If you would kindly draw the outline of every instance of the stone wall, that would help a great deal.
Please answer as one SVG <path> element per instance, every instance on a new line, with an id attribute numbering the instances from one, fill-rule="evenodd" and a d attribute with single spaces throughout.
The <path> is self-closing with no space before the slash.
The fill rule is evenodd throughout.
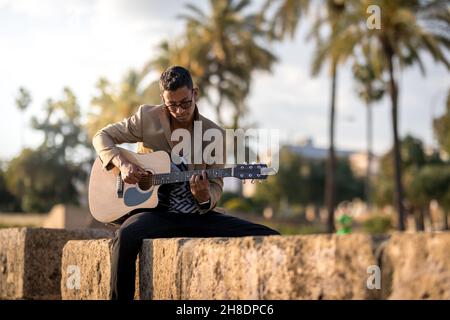
<path id="1" fill-rule="evenodd" d="M 69 241 L 64 247 L 62 256 L 61 279 L 61 295 L 63 299 L 70 300 L 108 300 L 111 294 L 110 285 L 111 251 L 112 243 L 112 239 L 101 239 L 99 240 L 79 240 Z M 135 299 L 139 299 L 139 277 L 137 276 L 135 286 L 136 288 Z M 136 265 L 137 265 L 136 275 L 139 275 L 139 258 Z"/>
<path id="2" fill-rule="evenodd" d="M 431 233 L 395 234 L 384 245 L 381 249 L 380 263 L 382 272 L 382 299 L 441 299 L 450 300 L 450 232 L 444 233 Z"/>
<path id="3" fill-rule="evenodd" d="M 407 299 L 450 299 L 450 233 L 394 233 L 388 236 L 374 237 L 364 234 L 334 235 L 283 236 L 228 238 L 184 238 L 144 240 L 139 257 L 136 281 L 136 298 L 145 299 Z M 44 229 L 0 229 L 0 299 L 108 299 L 110 294 L 111 233 L 104 230 L 69 231 Z M 369 288 L 378 267 L 381 288 Z"/>
<path id="4" fill-rule="evenodd" d="M 197 239 L 145 240 L 142 250 L 141 279 L 141 296 L 145 299 L 369 299 L 369 293 L 366 288 L 367 266 L 376 264 L 372 250 L 370 236 L 354 234 L 346 237 L 322 235 L 300 236 L 279 236 L 261 237 Z"/>
<path id="5" fill-rule="evenodd" d="M 112 237 L 113 233 L 107 230 L 85 229 L 87 230 L 66 230 L 35 228 L 13 228 L 9 229 L 0 229 L 0 299 L 61 299 L 60 289 L 61 275 L 61 262 L 63 247 L 69 240 L 76 239 L 92 239 Z"/>

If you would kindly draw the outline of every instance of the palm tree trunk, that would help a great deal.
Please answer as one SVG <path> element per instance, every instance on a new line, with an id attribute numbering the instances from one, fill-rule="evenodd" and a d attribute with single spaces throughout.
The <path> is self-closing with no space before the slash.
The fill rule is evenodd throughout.
<path id="1" fill-rule="evenodd" d="M 389 71 L 389 80 L 391 103 L 392 125 L 393 130 L 394 146 L 394 163 L 395 189 L 395 199 L 398 215 L 398 229 L 401 231 L 405 230 L 405 213 L 403 203 L 403 188 L 401 178 L 402 175 L 401 170 L 401 162 L 402 164 L 400 149 L 400 144 L 398 136 L 398 89 L 395 80 L 394 76 L 393 63 L 393 57 L 392 53 L 388 52 L 387 55 L 387 59 Z"/>
<path id="2" fill-rule="evenodd" d="M 233 119 L 232 122 L 232 129 L 236 130 L 237 129 L 239 128 L 239 122 L 241 115 L 237 112 L 235 112 L 232 118 Z"/>
<path id="3" fill-rule="evenodd" d="M 424 223 L 425 225 L 425 220 L 428 221 L 429 226 L 428 231 L 433 231 L 434 229 L 434 223 L 433 218 L 430 211 L 430 206 L 429 204 L 424 207 Z M 427 231 L 426 229 L 425 231 Z"/>
<path id="4" fill-rule="evenodd" d="M 325 199 L 328 212 L 327 233 L 334 233 L 335 231 L 334 217 L 335 197 L 335 180 L 336 160 L 334 143 L 335 121 L 335 104 L 336 96 L 337 74 L 337 67 L 336 62 L 333 61 L 332 66 L 331 100 L 330 113 L 329 141 L 329 149 L 327 165 L 326 183 L 325 192 Z"/>
<path id="5" fill-rule="evenodd" d="M 221 109 L 223 101 L 223 97 L 221 93 L 220 94 L 220 90 L 218 87 L 219 100 L 217 102 L 215 107 L 216 111 L 217 121 L 220 126 L 224 126 L 221 114 Z"/>
<path id="6" fill-rule="evenodd" d="M 443 231 L 448 231 L 449 229 L 448 220 L 446 219 L 448 219 L 447 215 L 448 217 L 448 210 L 446 209 L 442 209 L 443 219 Z"/>
<path id="7" fill-rule="evenodd" d="M 223 77 L 222 68 L 219 64 L 217 73 L 218 79 L 217 87 L 216 88 L 218 96 L 218 100 L 215 106 L 217 119 L 218 124 L 223 127 L 224 125 L 221 112 L 223 101 L 224 101 L 222 92 L 221 87 L 221 86 L 223 82 Z"/>
<path id="8" fill-rule="evenodd" d="M 236 112 L 233 116 L 232 125 L 232 129 L 237 130 L 239 127 L 239 123 L 240 115 Z M 243 180 L 242 183 L 238 183 L 236 191 L 236 193 L 239 197 L 243 197 L 243 192 L 244 190 L 243 183 L 245 183 L 245 180 Z M 238 140 L 237 136 L 234 136 L 234 155 L 237 162 L 238 156 Z M 245 153 L 245 161 L 248 161 L 247 155 Z M 245 139 L 244 141 L 244 146 L 239 146 L 245 148 Z"/>
<path id="9" fill-rule="evenodd" d="M 20 136 L 21 142 L 21 148 L 24 149 L 25 141 L 25 118 L 24 111 L 26 110 L 21 110 L 21 126 L 22 128 Z"/>
<path id="10" fill-rule="evenodd" d="M 420 206 L 417 211 L 416 214 L 416 220 L 415 218 L 416 226 L 416 231 L 423 231 L 425 230 L 424 215 L 425 210 L 423 206 Z"/>
<path id="11" fill-rule="evenodd" d="M 369 101 L 367 104 L 367 128 L 366 126 L 367 132 L 367 160 L 366 183 L 365 189 L 366 193 L 366 201 L 368 209 L 370 209 L 372 204 L 371 193 L 371 187 L 372 165 L 372 156 L 373 142 L 373 138 L 372 107 Z"/>

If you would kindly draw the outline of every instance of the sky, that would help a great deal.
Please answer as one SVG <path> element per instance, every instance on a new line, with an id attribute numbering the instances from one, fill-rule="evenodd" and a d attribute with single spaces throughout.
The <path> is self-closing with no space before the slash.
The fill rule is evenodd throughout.
<path id="1" fill-rule="evenodd" d="M 18 88 L 23 86 L 30 90 L 33 101 L 25 115 L 26 122 L 33 115 L 42 116 L 44 103 L 49 98 L 59 99 L 65 86 L 71 87 L 77 97 L 84 112 L 88 112 L 90 101 L 96 92 L 95 85 L 98 79 L 103 76 L 115 83 L 119 82 L 130 68 L 139 69 L 157 53 L 156 46 L 162 40 L 171 39 L 183 32 L 183 22 L 176 18 L 184 9 L 185 0 L 146 1 L 142 0 L 0 0 L 0 106 L 3 113 L 0 128 L 0 160 L 10 160 L 21 151 L 21 116 L 15 104 Z M 330 94 L 330 83 L 326 66 L 318 77 L 312 78 L 309 70 L 314 46 L 305 40 L 306 24 L 301 24 L 300 31 L 292 41 L 269 45 L 279 60 L 274 66 L 272 73 L 257 72 L 254 76 L 253 86 L 247 102 L 251 110 L 246 121 L 257 124 L 259 128 L 279 129 L 282 142 L 295 143 L 310 136 L 318 147 L 328 147 L 328 118 Z M 447 91 L 450 87 L 449 72 L 441 65 L 435 65 L 430 56 L 423 54 L 427 72 L 424 78 L 416 67 L 402 72 L 399 78 L 400 88 L 400 135 L 411 134 L 423 140 L 427 146 L 437 145 L 432 130 L 432 118 L 442 114 Z M 338 78 L 336 144 L 338 149 L 365 150 L 365 107 L 355 94 L 355 87 L 348 66 L 340 68 Z M 386 152 L 392 145 L 390 103 L 386 98 L 374 107 L 374 148 L 377 155 Z M 34 148 L 40 144 L 42 137 L 28 127 L 24 133 L 26 139 L 25 146 Z M 214 114 L 206 101 L 199 101 L 200 112 L 214 119 Z M 208 0 L 196 0 L 199 6 L 207 8 Z"/>

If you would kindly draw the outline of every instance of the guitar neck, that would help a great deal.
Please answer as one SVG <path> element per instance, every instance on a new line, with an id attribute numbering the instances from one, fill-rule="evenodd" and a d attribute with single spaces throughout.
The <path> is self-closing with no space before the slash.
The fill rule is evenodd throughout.
<path id="1" fill-rule="evenodd" d="M 183 182 L 189 181 L 193 175 L 201 175 L 204 170 L 193 170 L 189 171 L 174 172 L 161 174 L 155 174 L 151 176 L 151 185 L 158 185 L 174 183 Z M 208 179 L 231 177 L 232 175 L 232 168 L 221 168 L 217 169 L 205 169 Z"/>

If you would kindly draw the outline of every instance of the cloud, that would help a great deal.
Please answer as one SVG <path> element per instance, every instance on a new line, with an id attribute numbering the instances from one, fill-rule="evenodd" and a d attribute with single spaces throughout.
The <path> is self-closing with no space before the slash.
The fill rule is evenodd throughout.
<path id="1" fill-rule="evenodd" d="M 47 97 L 59 97 L 63 86 L 70 86 L 78 97 L 83 108 L 87 108 L 95 89 L 95 83 L 100 76 L 105 76 L 115 82 L 119 81 L 129 68 L 140 68 L 152 55 L 152 50 L 159 41 L 175 33 L 177 28 L 181 29 L 180 21 L 168 20 L 174 11 L 163 13 L 167 9 L 174 8 L 176 1 L 168 0 L 162 10 L 160 1 L 130 1 L 108 1 L 52 1 L 48 0 L 36 1 L 10 1 L 0 0 L 0 47 L 3 48 L 0 64 L 0 99 L 3 109 L 11 120 L 0 127 L 1 145 L 0 158 L 8 158 L 19 151 L 20 142 L 8 133 L 20 131 L 20 116 L 13 103 L 18 87 L 23 85 L 31 90 L 33 101 L 28 114 L 38 113 Z M 31 145 L 36 146 L 38 142 L 37 135 L 29 134 Z"/>
<path id="2" fill-rule="evenodd" d="M 98 77 L 104 76 L 117 83 L 129 68 L 140 68 L 146 61 L 154 56 L 155 45 L 163 39 L 173 39 L 183 28 L 183 22 L 174 18 L 182 12 L 185 1 L 171 0 L 160 1 L 130 0 L 66 0 L 0 0 L 0 45 L 2 52 L 0 63 L 0 101 L 2 109 L 10 120 L 0 127 L 0 159 L 17 153 L 20 143 L 11 132 L 20 132 L 20 120 L 19 113 L 14 106 L 14 98 L 19 86 L 24 85 L 31 90 L 33 97 L 32 113 L 37 112 L 47 97 L 58 97 L 65 85 L 70 86 L 79 98 L 82 106 L 86 108 L 95 91 L 94 86 Z M 272 74 L 261 72 L 255 74 L 255 79 L 248 102 L 251 111 L 248 122 L 257 122 L 262 128 L 281 128 L 293 141 L 311 135 L 317 144 L 326 146 L 328 142 L 329 109 L 331 84 L 326 64 L 318 77 L 312 78 L 310 74 L 310 65 L 314 48 L 312 42 L 305 41 L 307 26 L 303 23 L 293 42 L 275 43 L 272 48 L 279 57 Z M 415 68 L 406 70 L 401 77 L 400 106 L 400 134 L 411 132 L 428 143 L 432 143 L 431 116 L 443 112 L 443 93 L 450 87 L 449 71 L 434 65 L 429 57 L 425 57 L 424 62 L 428 70 L 427 75 L 424 79 Z M 337 146 L 352 149 L 361 149 L 365 147 L 365 108 L 354 93 L 354 86 L 349 69 L 345 66 L 339 70 L 336 133 Z M 390 102 L 387 98 L 374 107 L 375 150 L 382 153 L 391 146 Z M 203 100 L 200 104 L 204 113 L 212 115 L 211 109 Z M 205 0 L 195 4 L 205 7 L 209 2 Z"/>
<path id="3" fill-rule="evenodd" d="M 14 14 L 18 14 L 33 18 L 41 19 L 46 18 L 53 18 L 59 16 L 66 16 L 83 9 L 89 7 L 92 2 L 88 0 L 68 0 L 64 1 L 50 0 L 42 0 L 38 1 L 32 0 L 0 0 L 0 10 L 7 10 Z"/>

